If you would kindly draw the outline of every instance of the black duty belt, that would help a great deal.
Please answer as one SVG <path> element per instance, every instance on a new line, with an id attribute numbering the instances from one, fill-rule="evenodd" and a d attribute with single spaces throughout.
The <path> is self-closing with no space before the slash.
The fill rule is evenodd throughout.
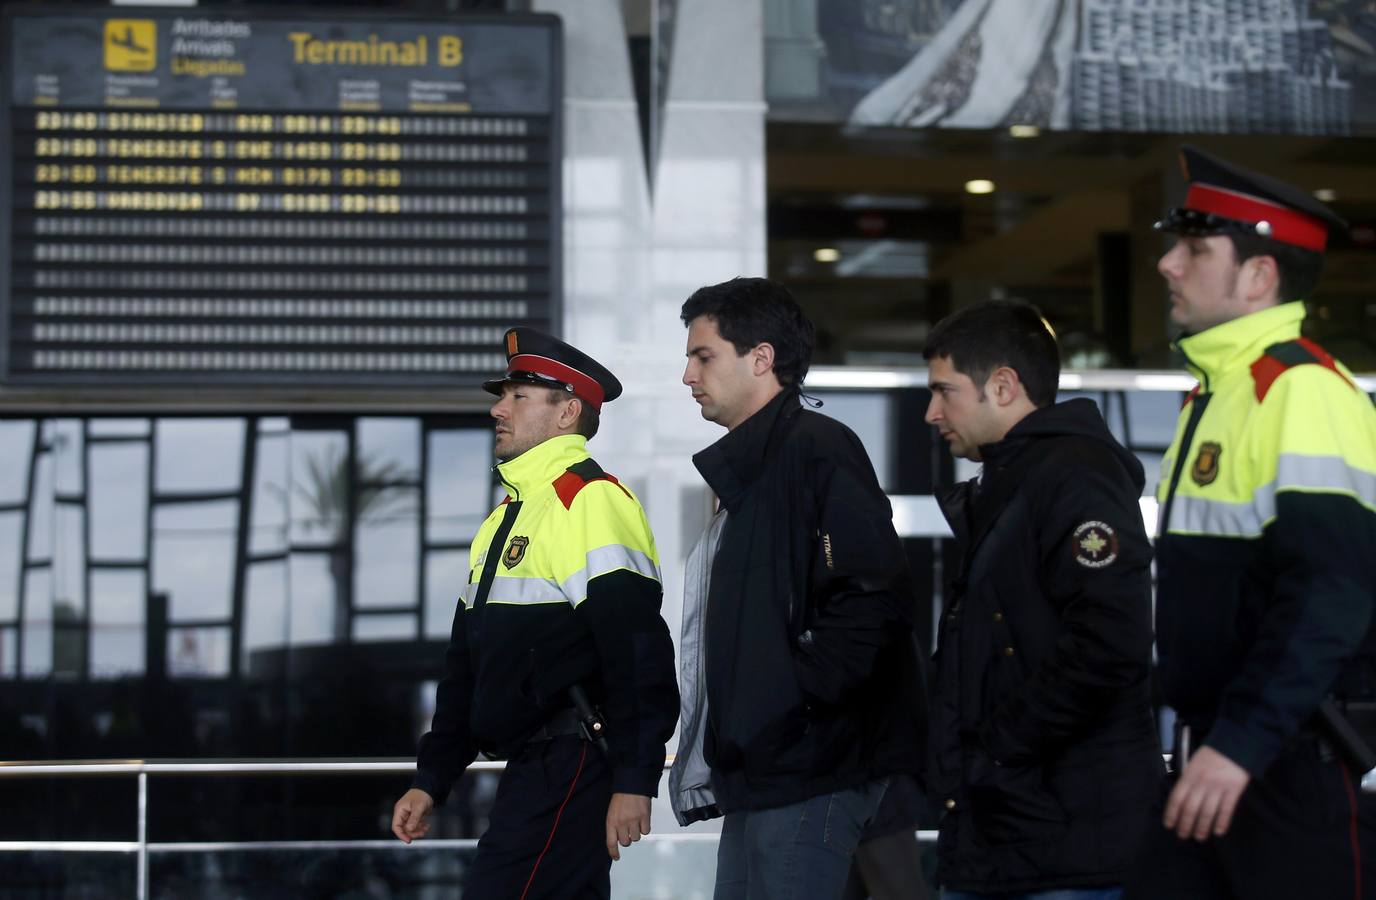
<path id="1" fill-rule="evenodd" d="M 513 758 L 518 755 L 528 744 L 546 742 L 558 737 L 573 735 L 581 735 L 580 718 L 574 707 L 566 707 L 557 711 L 540 727 L 523 739 L 493 748 L 482 748 L 479 753 L 488 760 L 500 760 Z"/>

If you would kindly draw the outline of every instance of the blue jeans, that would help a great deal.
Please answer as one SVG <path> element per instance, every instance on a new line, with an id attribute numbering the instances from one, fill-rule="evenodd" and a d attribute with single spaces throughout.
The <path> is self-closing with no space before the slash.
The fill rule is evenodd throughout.
<path id="1" fill-rule="evenodd" d="M 1111 888 L 1087 888 L 1057 889 L 1019 893 L 988 894 L 946 890 L 941 893 L 942 900 L 1120 900 L 1122 893 L 1122 887 Z"/>
<path id="2" fill-rule="evenodd" d="M 885 778 L 851 789 L 820 795 L 798 803 L 771 809 L 728 813 L 725 818 L 719 846 L 714 900 L 831 900 L 842 897 L 851 865 L 851 858 L 864 827 L 875 815 L 888 783 Z"/>

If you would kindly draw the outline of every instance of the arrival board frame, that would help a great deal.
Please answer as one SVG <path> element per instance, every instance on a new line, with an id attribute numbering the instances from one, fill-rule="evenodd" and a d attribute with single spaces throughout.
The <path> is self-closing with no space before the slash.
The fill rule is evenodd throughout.
<path id="1" fill-rule="evenodd" d="M 505 328 L 522 323 L 555 332 L 560 318 L 561 31 L 558 18 L 545 15 L 422 17 L 226 8 L 34 7 L 6 10 L 0 23 L 0 251 L 7 261 L 0 273 L 0 371 L 10 384 L 468 385 L 505 364 L 498 349 Z"/>

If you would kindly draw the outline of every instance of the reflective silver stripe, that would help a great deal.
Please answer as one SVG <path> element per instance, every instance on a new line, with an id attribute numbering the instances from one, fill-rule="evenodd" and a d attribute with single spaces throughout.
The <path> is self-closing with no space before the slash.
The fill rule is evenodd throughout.
<path id="1" fill-rule="evenodd" d="M 1282 454 L 1277 461 L 1277 479 L 1256 489 L 1250 501 L 1230 502 L 1176 494 L 1168 528 L 1171 533 L 1203 534 L 1234 537 L 1259 537 L 1267 523 L 1276 517 L 1276 494 L 1283 491 L 1334 493 L 1353 496 L 1368 507 L 1376 509 L 1376 475 L 1353 467 L 1343 457 Z"/>
<path id="2" fill-rule="evenodd" d="M 565 579 L 562 586 L 564 595 L 576 606 L 586 599 L 588 582 L 597 577 L 618 570 L 628 570 L 659 582 L 661 578 L 659 567 L 646 553 L 621 545 L 607 545 L 589 551 L 586 556 L 587 566 Z"/>
<path id="3" fill-rule="evenodd" d="M 498 577 L 493 579 L 486 601 L 489 604 L 524 605 L 533 605 L 569 602 L 558 584 L 548 579 L 517 577 Z"/>
<path id="4" fill-rule="evenodd" d="M 1288 490 L 1312 491 L 1349 494 L 1369 507 L 1376 508 L 1376 474 L 1352 466 L 1343 456 L 1320 456 L 1293 454 L 1282 454 L 1278 459 L 1276 483 L 1281 491 Z"/>

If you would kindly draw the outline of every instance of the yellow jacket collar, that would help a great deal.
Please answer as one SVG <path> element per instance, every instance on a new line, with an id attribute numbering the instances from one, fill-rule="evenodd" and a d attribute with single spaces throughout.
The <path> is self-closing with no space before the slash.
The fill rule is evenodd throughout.
<path id="1" fill-rule="evenodd" d="M 586 438 L 578 434 L 568 434 L 551 438 L 512 459 L 498 464 L 496 468 L 504 486 L 513 499 L 522 499 L 522 495 L 541 485 L 549 485 L 570 466 L 587 458 Z"/>
<path id="2" fill-rule="evenodd" d="M 1221 324 L 1179 340 L 1175 346 L 1185 355 L 1187 368 L 1200 382 L 1204 391 L 1213 390 L 1213 383 L 1238 369 L 1250 367 L 1270 345 L 1298 338 L 1306 311 L 1302 301 L 1283 303 Z"/>

